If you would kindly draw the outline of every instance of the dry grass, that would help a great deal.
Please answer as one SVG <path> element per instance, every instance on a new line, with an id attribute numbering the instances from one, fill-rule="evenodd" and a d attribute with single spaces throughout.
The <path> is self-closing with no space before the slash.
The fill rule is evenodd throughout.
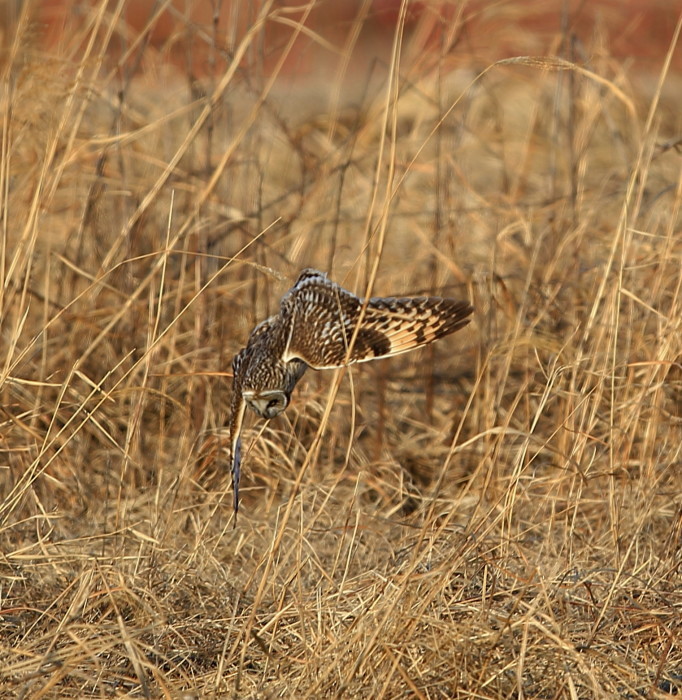
<path id="1" fill-rule="evenodd" d="M 529 697 L 659 697 L 682 690 L 680 544 L 682 516 L 682 299 L 682 258 L 679 77 L 662 63 L 655 75 L 631 73 L 595 40 L 579 65 L 520 61 L 472 71 L 459 48 L 442 56 L 399 41 L 391 63 L 348 79 L 313 86 L 285 88 L 260 70 L 262 27 L 256 23 L 229 55 L 217 51 L 218 77 L 193 80 L 191 66 L 161 69 L 144 39 L 120 60 L 111 50 L 123 25 L 99 6 L 48 58 L 23 20 L 3 70 L 1 158 L 2 458 L 0 468 L 0 694 L 4 697 Z M 470 329 L 418 353 L 345 373 L 307 374 L 285 416 L 266 424 L 246 421 L 242 516 L 233 530 L 229 477 L 210 447 L 227 414 L 230 359 L 304 266 L 317 266 L 350 288 L 382 294 L 431 292 L 472 299 L 478 312 Z"/>

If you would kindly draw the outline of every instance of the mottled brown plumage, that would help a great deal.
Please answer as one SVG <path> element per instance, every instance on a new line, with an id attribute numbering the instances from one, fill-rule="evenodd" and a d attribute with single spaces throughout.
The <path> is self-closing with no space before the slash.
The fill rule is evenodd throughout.
<path id="1" fill-rule="evenodd" d="M 295 284 L 282 298 L 279 313 L 259 324 L 251 333 L 246 346 L 234 357 L 230 428 L 235 521 L 239 503 L 240 453 L 240 431 L 246 405 L 263 418 L 269 419 L 284 411 L 296 384 L 308 367 L 318 370 L 338 368 L 355 363 L 397 355 L 424 345 L 458 330 L 469 322 L 474 308 L 467 302 L 437 297 L 370 298 L 367 302 L 328 279 L 324 273 L 311 269 L 304 269 Z"/>

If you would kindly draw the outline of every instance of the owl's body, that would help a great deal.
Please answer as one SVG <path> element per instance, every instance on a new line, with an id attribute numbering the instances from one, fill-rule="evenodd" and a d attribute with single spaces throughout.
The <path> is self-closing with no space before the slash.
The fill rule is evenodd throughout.
<path id="1" fill-rule="evenodd" d="M 468 323 L 473 309 L 469 303 L 436 297 L 372 298 L 366 301 L 349 292 L 327 278 L 325 274 L 312 269 L 306 269 L 301 272 L 297 281 L 282 299 L 279 313 L 258 325 L 251 333 L 247 344 L 233 360 L 233 386 L 230 422 L 235 516 L 238 508 L 238 490 L 240 471 L 240 431 L 246 404 L 265 419 L 273 418 L 287 408 L 293 389 L 308 367 L 318 370 L 337 368 L 359 362 L 388 357 L 412 350 L 458 330 Z"/>

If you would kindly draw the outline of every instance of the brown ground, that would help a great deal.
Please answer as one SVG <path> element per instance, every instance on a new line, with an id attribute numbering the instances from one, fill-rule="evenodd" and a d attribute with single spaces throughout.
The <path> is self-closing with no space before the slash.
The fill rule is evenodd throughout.
<path id="1" fill-rule="evenodd" d="M 184 23 L 229 67 L 211 74 L 193 70 L 192 54 L 173 66 L 117 16 L 115 3 L 73 19 L 56 43 L 42 43 L 38 26 L 19 18 L 14 41 L 3 54 L 0 287 L 2 358 L 0 436 L 0 697 L 75 697 L 658 698 L 682 692 L 680 541 L 682 534 L 682 178 L 679 64 L 673 55 L 677 17 L 667 25 L 658 58 L 643 62 L 610 52 L 610 38 L 597 31 L 580 39 L 558 28 L 550 43 L 557 58 L 487 63 L 444 41 L 427 51 L 435 20 L 410 18 L 409 30 L 382 63 L 353 63 L 353 42 L 339 43 L 334 71 L 300 82 L 279 79 L 290 39 L 302 26 L 268 5 L 229 50 L 209 28 Z M 218 444 L 228 404 L 230 361 L 256 322 L 276 310 L 279 298 L 303 266 L 316 266 L 359 293 L 434 293 L 472 300 L 477 310 L 471 327 L 422 351 L 343 372 L 306 374 L 284 416 L 266 424 L 249 415 L 245 426 L 242 514 L 233 529 L 230 482 Z M 521 55 L 537 53 L 536 36 L 517 9 L 504 24 L 505 36 L 515 31 Z M 276 22 L 284 43 L 264 61 L 263 28 Z"/>

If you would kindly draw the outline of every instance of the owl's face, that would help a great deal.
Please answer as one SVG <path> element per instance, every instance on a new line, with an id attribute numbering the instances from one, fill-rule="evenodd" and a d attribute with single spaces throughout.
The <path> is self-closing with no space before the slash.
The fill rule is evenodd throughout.
<path id="1" fill-rule="evenodd" d="M 285 410 L 288 405 L 290 398 L 287 394 L 280 390 L 275 389 L 258 392 L 247 390 L 243 391 L 243 397 L 247 405 L 262 418 L 270 419 L 275 417 Z"/>

